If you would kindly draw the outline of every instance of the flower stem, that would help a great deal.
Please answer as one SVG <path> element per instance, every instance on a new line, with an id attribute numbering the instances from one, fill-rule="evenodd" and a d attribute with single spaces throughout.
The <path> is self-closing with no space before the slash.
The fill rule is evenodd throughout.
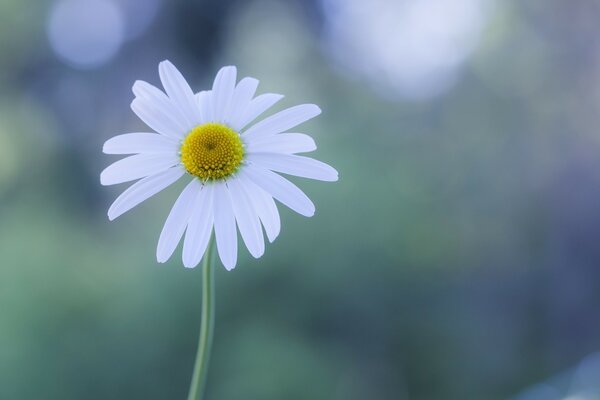
<path id="1" fill-rule="evenodd" d="M 214 272 L 212 259 L 212 255 L 214 248 L 214 237 L 211 237 L 203 260 L 202 271 L 203 286 L 202 295 L 202 310 L 200 331 L 198 347 L 193 373 L 188 396 L 188 400 L 201 400 L 204 394 L 212 341 L 214 326 L 214 311 L 215 307 L 214 294 L 215 287 L 214 282 Z"/>

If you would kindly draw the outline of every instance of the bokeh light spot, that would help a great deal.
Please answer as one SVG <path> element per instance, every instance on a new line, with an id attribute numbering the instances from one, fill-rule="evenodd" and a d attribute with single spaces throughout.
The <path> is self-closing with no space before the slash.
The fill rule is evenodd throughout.
<path id="1" fill-rule="evenodd" d="M 59 57 L 72 66 L 82 68 L 91 68 L 99 66 L 109 61 L 118 51 L 124 39 L 124 22 L 121 10 L 113 2 L 98 0 L 62 0 L 54 5 L 50 13 L 47 26 L 47 32 L 51 47 Z"/>
<path id="2" fill-rule="evenodd" d="M 325 41 L 326 51 L 341 68 L 365 77 L 381 92 L 388 97 L 400 97 L 412 99 L 430 98 L 442 93 L 452 85 L 461 66 L 477 45 L 486 20 L 488 0 L 421 0 L 417 1 L 399 0 L 395 1 L 379 0 L 368 1 L 356 0 L 322 0 L 326 18 Z"/>

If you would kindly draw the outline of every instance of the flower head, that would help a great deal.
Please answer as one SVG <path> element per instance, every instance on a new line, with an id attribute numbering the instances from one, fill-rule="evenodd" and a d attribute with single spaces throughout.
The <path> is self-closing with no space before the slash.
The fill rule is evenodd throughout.
<path id="1" fill-rule="evenodd" d="M 108 211 L 109 220 L 114 219 L 185 176 L 192 178 L 180 194 L 166 220 L 157 245 L 157 260 L 162 263 L 169 259 L 185 233 L 182 258 L 185 267 L 195 267 L 202 259 L 214 227 L 217 248 L 221 261 L 228 270 L 234 268 L 237 260 L 237 228 L 250 253 L 257 259 L 265 250 L 263 228 L 270 243 L 279 235 L 280 219 L 274 199 L 302 215 L 311 217 L 315 210 L 313 203 L 299 188 L 278 173 L 325 181 L 336 181 L 339 175 L 332 167 L 317 160 L 295 154 L 316 150 L 312 137 L 302 133 L 287 133 L 290 129 L 320 114 L 321 110 L 314 104 L 304 104 L 286 109 L 253 124 L 255 119 L 280 100 L 284 96 L 269 93 L 255 96 L 258 80 L 247 77 L 236 83 L 236 67 L 224 67 L 218 72 L 211 89 L 195 94 L 179 71 L 167 60 L 159 64 L 160 78 L 165 91 L 140 80 L 133 85 L 134 99 L 130 107 L 155 133 L 129 133 L 113 137 L 104 143 L 103 151 L 107 154 L 134 154 L 112 164 L 101 173 L 101 184 L 111 185 L 137 180 L 116 199 Z"/>

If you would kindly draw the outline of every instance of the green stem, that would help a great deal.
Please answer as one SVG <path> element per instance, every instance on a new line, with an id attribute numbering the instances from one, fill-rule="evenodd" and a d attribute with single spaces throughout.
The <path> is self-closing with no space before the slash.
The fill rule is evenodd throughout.
<path id="1" fill-rule="evenodd" d="M 208 368 L 211 347 L 214 327 L 214 292 L 215 288 L 214 281 L 214 274 L 212 256 L 214 245 L 214 237 L 211 237 L 203 260 L 202 271 L 203 286 L 202 297 L 202 310 L 200 331 L 198 347 L 193 373 L 188 396 L 188 400 L 201 400 L 205 390 L 205 385 Z"/>

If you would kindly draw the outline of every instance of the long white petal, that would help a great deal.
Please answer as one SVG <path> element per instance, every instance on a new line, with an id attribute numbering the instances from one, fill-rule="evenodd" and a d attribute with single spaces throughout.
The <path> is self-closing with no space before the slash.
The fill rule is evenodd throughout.
<path id="1" fill-rule="evenodd" d="M 243 137 L 247 140 L 254 138 L 262 137 L 272 135 L 286 131 L 320 114 L 321 112 L 320 108 L 313 104 L 301 104 L 303 105 L 294 106 L 279 112 L 257 123 L 243 133 Z"/>
<path id="2" fill-rule="evenodd" d="M 165 109 L 161 109 L 159 105 L 147 101 L 137 96 L 131 103 L 131 108 L 134 112 L 144 123 L 155 131 L 161 134 L 172 138 L 179 139 L 183 138 L 187 130 L 182 128 L 172 119 L 172 115 Z"/>
<path id="3" fill-rule="evenodd" d="M 182 128 L 187 129 L 189 128 L 184 120 L 184 116 L 183 112 L 177 104 L 171 99 L 159 88 L 143 80 L 136 80 L 132 88 L 132 91 L 136 97 L 154 104 L 158 109 L 163 110 Z"/>
<path id="4" fill-rule="evenodd" d="M 235 88 L 231 105 L 227 116 L 225 120 L 234 130 L 241 130 L 240 122 L 243 116 L 243 114 L 253 97 L 259 84 L 259 80 L 249 77 L 245 77 L 239 82 Z"/>
<path id="5" fill-rule="evenodd" d="M 196 98 L 200 108 L 201 118 L 201 123 L 205 123 L 213 121 L 213 116 L 212 112 L 211 103 L 212 91 L 208 90 L 206 91 L 202 91 L 196 94 Z"/>
<path id="6" fill-rule="evenodd" d="M 250 253 L 253 257 L 258 258 L 263 255 L 265 248 L 263 235 L 258 215 L 255 211 L 250 198 L 242 185 L 239 183 L 237 178 L 227 180 L 227 185 L 230 192 L 232 202 L 232 206 L 240 233 Z"/>
<path id="7" fill-rule="evenodd" d="M 180 178 L 185 172 L 184 168 L 175 167 L 155 175 L 144 178 L 132 185 L 121 194 L 112 204 L 108 211 L 108 216 L 111 221 L 172 184 Z"/>
<path id="8" fill-rule="evenodd" d="M 185 120 L 182 112 L 178 106 L 171 100 L 167 96 L 164 92 L 147 82 L 138 80 L 133 85 L 132 90 L 136 97 L 134 107 L 132 102 L 132 108 L 141 119 L 149 126 L 158 132 L 164 135 L 175 138 L 181 138 L 191 129 L 192 125 Z"/>
<path id="9" fill-rule="evenodd" d="M 226 66 L 219 70 L 215 78 L 212 89 L 213 112 L 214 122 L 224 122 L 227 115 L 233 96 L 236 81 L 237 71 L 235 66 Z"/>
<path id="10" fill-rule="evenodd" d="M 175 102 L 180 108 L 184 117 L 188 123 L 194 126 L 200 123 L 200 110 L 194 96 L 194 94 L 184 77 L 174 65 L 169 60 L 164 60 L 159 65 L 159 73 L 161 81 L 169 98 Z"/>
<path id="11" fill-rule="evenodd" d="M 180 161 L 176 154 L 139 154 L 130 156 L 115 162 L 101 172 L 100 179 L 102 185 L 112 185 L 135 180 L 159 173 L 179 163 Z"/>
<path id="12" fill-rule="evenodd" d="M 200 190 L 202 185 L 198 179 L 193 179 L 184 189 L 176 201 L 168 216 L 161 232 L 157 247 L 157 261 L 161 263 L 165 262 L 170 258 L 178 244 L 184 232 L 190 217 L 191 212 L 194 200 Z"/>
<path id="13" fill-rule="evenodd" d="M 260 166 L 267 169 L 285 174 L 323 181 L 338 181 L 338 173 L 334 168 L 320 161 L 307 157 L 287 154 L 269 153 L 253 153 L 247 155 L 247 160 Z"/>
<path id="14" fill-rule="evenodd" d="M 104 154 L 125 154 L 148 153 L 176 153 L 178 148 L 178 141 L 162 135 L 151 133 L 128 133 L 113 137 L 104 143 L 103 150 Z"/>
<path id="15" fill-rule="evenodd" d="M 213 224 L 213 185 L 204 185 L 193 202 L 193 206 L 185 235 L 182 258 L 184 266 L 188 268 L 194 268 L 201 260 L 206 250 L 211 235 Z"/>
<path id="16" fill-rule="evenodd" d="M 255 211 L 260 219 L 270 242 L 273 242 L 280 233 L 280 217 L 275 203 L 271 195 L 255 184 L 244 174 L 240 173 L 238 176 L 238 181 L 245 189 L 251 201 Z"/>
<path id="17" fill-rule="evenodd" d="M 235 267 L 237 259 L 237 235 L 235 219 L 229 191 L 224 183 L 218 183 L 214 185 L 214 226 L 216 242 L 220 259 L 227 270 L 231 270 Z"/>
<path id="18" fill-rule="evenodd" d="M 247 153 L 258 152 L 264 152 L 290 154 L 308 152 L 316 150 L 316 145 L 313 139 L 308 135 L 300 133 L 284 133 L 265 137 L 260 137 L 255 140 L 249 140 L 247 143 Z"/>
<path id="19" fill-rule="evenodd" d="M 277 200 L 291 209 L 300 214 L 309 217 L 313 216 L 315 211 L 315 207 L 311 200 L 296 186 L 288 180 L 273 172 L 253 164 L 244 167 L 244 173 L 257 185 L 263 189 Z"/>
<path id="20" fill-rule="evenodd" d="M 251 100 L 243 113 L 243 115 L 240 120 L 236 122 L 236 125 L 239 126 L 239 130 L 243 129 L 247 125 L 254 120 L 261 114 L 271 107 L 279 101 L 284 97 L 283 95 L 270 93 L 266 93 L 258 96 Z"/>

